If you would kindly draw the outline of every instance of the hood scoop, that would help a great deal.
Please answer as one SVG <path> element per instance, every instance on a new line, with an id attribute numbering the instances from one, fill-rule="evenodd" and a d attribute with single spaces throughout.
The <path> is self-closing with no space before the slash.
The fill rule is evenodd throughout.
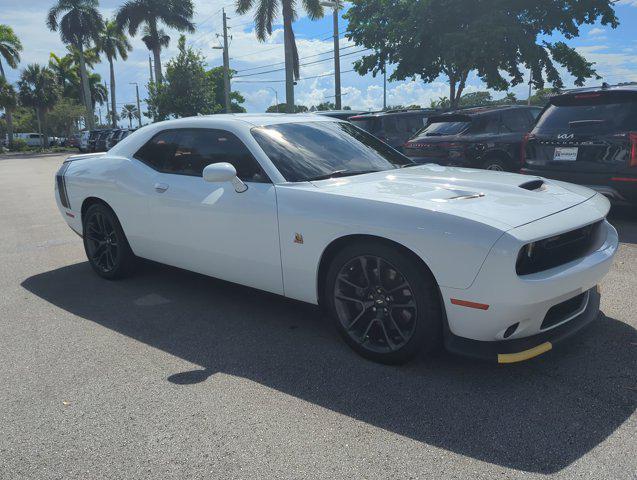
<path id="1" fill-rule="evenodd" d="M 541 191 L 546 189 L 546 186 L 544 181 L 540 179 L 535 179 L 537 180 L 533 180 L 520 184 L 519 187 L 520 188 L 530 191 Z"/>
<path id="2" fill-rule="evenodd" d="M 452 194 L 443 198 L 433 198 L 432 201 L 439 202 L 446 202 L 454 200 L 466 200 L 484 197 L 486 194 L 478 192 L 456 189 L 448 188 L 444 188 L 440 190 Z"/>

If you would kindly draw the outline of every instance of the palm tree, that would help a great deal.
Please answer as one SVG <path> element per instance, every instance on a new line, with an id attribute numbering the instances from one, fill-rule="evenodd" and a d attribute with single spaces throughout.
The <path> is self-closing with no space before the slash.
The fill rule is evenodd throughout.
<path id="1" fill-rule="evenodd" d="M 154 59 L 155 79 L 156 83 L 161 83 L 162 78 L 160 53 L 162 48 L 167 46 L 170 39 L 159 27 L 160 22 L 171 28 L 181 31 L 194 32 L 195 26 L 192 20 L 194 9 L 192 0 L 128 0 L 119 9 L 116 15 L 116 23 L 123 29 L 127 29 L 131 36 L 136 36 L 140 25 L 144 24 L 143 39 L 148 49 L 152 51 Z"/>
<path id="2" fill-rule="evenodd" d="M 73 97 L 73 92 L 80 83 L 78 72 L 79 70 L 75 64 L 72 55 L 66 55 L 62 57 L 57 56 L 55 53 L 51 52 L 50 54 L 48 67 L 55 73 L 64 96 Z"/>
<path id="3" fill-rule="evenodd" d="M 122 60 L 126 60 L 128 56 L 128 51 L 133 50 L 125 35 L 119 28 L 115 21 L 107 21 L 104 29 L 101 33 L 97 45 L 98 50 L 105 54 L 109 63 L 110 73 L 111 109 L 111 120 L 113 129 L 117 127 L 116 100 L 116 91 L 114 67 L 113 62 L 117 59 L 118 55 Z"/>
<path id="4" fill-rule="evenodd" d="M 89 88 L 91 93 L 92 105 L 92 109 L 95 109 L 96 103 L 102 105 L 108 101 L 108 91 L 106 87 L 102 82 L 101 76 L 97 73 L 90 73 L 89 76 Z"/>
<path id="5" fill-rule="evenodd" d="M 36 115 L 38 127 L 38 133 L 42 136 L 43 130 L 45 134 L 42 138 L 42 147 L 48 147 L 47 124 L 47 120 L 46 115 L 56 103 L 60 96 L 60 88 L 55 74 L 51 69 L 35 64 L 30 64 L 22 71 L 20 79 L 18 83 L 19 91 L 19 98 L 23 105 L 34 108 Z"/>
<path id="6" fill-rule="evenodd" d="M 256 6 L 254 17 L 256 34 L 258 41 L 265 41 L 272 33 L 272 25 L 278 16 L 279 8 L 282 12 L 284 29 L 284 40 L 286 80 L 286 100 L 288 113 L 294 113 L 294 80 L 299 80 L 299 59 L 292 24 L 297 17 L 296 4 L 295 0 L 236 0 L 236 10 L 238 14 L 244 14 Z M 324 13 L 320 0 L 302 0 L 303 7 L 311 20 L 322 18 Z"/>
<path id="7" fill-rule="evenodd" d="M 127 118 L 129 121 L 129 128 L 132 128 L 132 122 L 133 118 L 136 118 L 140 115 L 136 106 L 132 104 L 125 104 L 122 108 L 121 115 L 123 118 Z"/>
<path id="8" fill-rule="evenodd" d="M 4 78 L 0 76 L 0 108 L 5 109 L 5 117 L 7 120 L 7 135 L 9 142 L 9 147 L 11 147 L 13 140 L 13 136 L 12 125 L 9 120 L 13 111 L 17 105 L 17 96 L 14 87 Z"/>
<path id="9" fill-rule="evenodd" d="M 20 61 L 20 53 L 22 49 L 22 45 L 19 39 L 9 25 L 0 24 L 0 79 L 6 80 L 6 78 L 2 62 L 3 58 L 10 67 L 15 69 Z M 11 110 L 5 109 L 7 125 L 8 142 L 10 147 L 13 143 L 13 137 L 12 114 Z"/>
<path id="10" fill-rule="evenodd" d="M 90 129 L 94 128 L 94 114 L 91 108 L 92 102 L 90 96 L 88 77 L 84 54 L 85 47 L 89 47 L 91 43 L 97 40 L 99 33 L 103 28 L 103 19 L 98 10 L 98 0 L 60 0 L 49 10 L 47 18 L 47 25 L 50 30 L 55 31 L 59 30 L 62 41 L 74 47 L 79 52 L 79 60 L 83 99 L 87 114 L 87 123 Z"/>

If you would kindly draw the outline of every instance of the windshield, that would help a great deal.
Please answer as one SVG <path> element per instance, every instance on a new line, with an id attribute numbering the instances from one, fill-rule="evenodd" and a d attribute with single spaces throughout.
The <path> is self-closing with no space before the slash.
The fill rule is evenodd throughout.
<path id="1" fill-rule="evenodd" d="M 624 132 L 637 129 L 637 103 L 634 96 L 629 101 L 617 102 L 609 101 L 604 98 L 596 98 L 575 100 L 566 104 L 550 105 L 539 119 L 534 130 L 537 133 L 559 133 L 563 132 L 589 134 L 587 133 L 604 134 L 618 132 Z"/>
<path id="2" fill-rule="evenodd" d="M 366 132 L 346 122 L 308 122 L 277 124 L 265 127 L 252 128 L 252 134 L 263 150 L 287 181 L 295 182 L 328 177 L 388 170 L 412 164 L 409 159 Z"/>
<path id="3" fill-rule="evenodd" d="M 419 137 L 434 136 L 455 135 L 462 132 L 467 129 L 470 123 L 468 122 L 455 122 L 435 122 L 428 125 L 418 134 Z"/>

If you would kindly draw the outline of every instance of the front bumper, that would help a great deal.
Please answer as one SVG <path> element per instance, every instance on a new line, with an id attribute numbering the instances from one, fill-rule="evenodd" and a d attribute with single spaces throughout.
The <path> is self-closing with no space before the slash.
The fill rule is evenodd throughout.
<path id="1" fill-rule="evenodd" d="M 527 360 L 542 354 L 552 349 L 554 345 L 568 338 L 598 318 L 599 314 L 600 296 L 599 291 L 597 287 L 588 291 L 588 301 L 585 310 L 576 317 L 554 328 L 532 336 L 510 340 L 492 341 L 479 341 L 461 337 L 448 332 L 445 336 L 445 346 L 447 350 L 453 353 L 481 360 L 494 361 L 500 363 L 513 363 Z"/>

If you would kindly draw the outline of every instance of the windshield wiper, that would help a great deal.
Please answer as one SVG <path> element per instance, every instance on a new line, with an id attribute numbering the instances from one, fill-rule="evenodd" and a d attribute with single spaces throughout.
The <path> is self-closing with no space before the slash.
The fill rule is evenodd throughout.
<path id="1" fill-rule="evenodd" d="M 333 178 L 343 177 L 363 174 L 376 172 L 381 170 L 352 170 L 342 169 L 340 170 L 336 170 L 326 174 L 320 175 L 313 177 L 307 178 L 306 181 L 315 181 L 328 179 Z"/>

